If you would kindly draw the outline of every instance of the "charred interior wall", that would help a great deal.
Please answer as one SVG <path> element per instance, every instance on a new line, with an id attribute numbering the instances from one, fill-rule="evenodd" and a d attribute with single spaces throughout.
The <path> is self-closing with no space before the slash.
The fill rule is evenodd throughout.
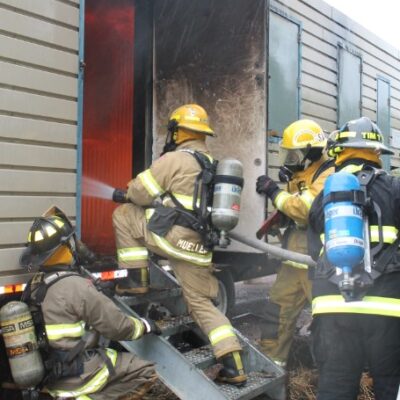
<path id="1" fill-rule="evenodd" d="M 266 10 L 269 3 L 265 0 L 203 0 L 199 1 L 175 0 L 156 0 L 154 12 L 155 30 L 154 66 L 154 137 L 153 154 L 157 158 L 165 141 L 166 122 L 171 111 L 182 104 L 194 102 L 203 106 L 208 112 L 218 138 L 208 138 L 208 144 L 213 155 L 218 159 L 231 156 L 239 159 L 244 164 L 245 178 L 245 187 L 242 199 L 242 210 L 241 221 L 238 228 L 241 232 L 253 235 L 264 216 L 264 199 L 255 193 L 255 178 L 266 170 L 266 67 Z"/>

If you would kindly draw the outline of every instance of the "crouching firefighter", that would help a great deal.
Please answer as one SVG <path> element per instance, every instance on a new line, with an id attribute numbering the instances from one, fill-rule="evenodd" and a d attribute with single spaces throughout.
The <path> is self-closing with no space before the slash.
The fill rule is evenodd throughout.
<path id="1" fill-rule="evenodd" d="M 393 154 L 389 148 L 383 144 L 383 136 L 378 126 L 365 117 L 347 122 L 339 131 L 333 133 L 333 139 L 328 147 L 335 158 L 335 174 L 328 178 L 323 192 L 315 199 L 310 212 L 309 235 L 309 250 L 312 257 L 318 261 L 313 282 L 313 292 L 312 311 L 314 319 L 312 328 L 314 352 L 319 372 L 318 400 L 357 400 L 361 375 L 366 365 L 373 379 L 375 399 L 393 400 L 398 399 L 400 379 L 400 255 L 399 251 L 400 207 L 400 179 L 391 176 L 382 169 L 380 154 Z"/>
<path id="2" fill-rule="evenodd" d="M 224 366 L 219 375 L 219 380 L 233 384 L 241 385 L 246 382 L 241 356 L 241 346 L 229 321 L 215 306 L 212 301 L 217 297 L 218 283 L 212 269 L 212 248 L 215 243 L 226 245 L 224 234 L 218 236 L 216 231 L 210 225 L 210 219 L 219 224 L 222 231 L 232 229 L 237 223 L 241 187 L 244 180 L 233 171 L 242 169 L 240 163 L 235 160 L 217 164 L 211 157 L 205 143 L 206 136 L 214 136 L 214 131 L 210 128 L 207 112 L 195 103 L 179 107 L 171 114 L 168 124 L 168 132 L 163 154 L 146 170 L 129 182 L 127 193 L 118 190 L 114 191 L 114 201 L 129 202 L 120 206 L 114 211 L 113 218 L 119 266 L 128 269 L 128 279 L 115 287 L 117 292 L 124 295 L 143 293 L 149 291 L 148 268 L 149 251 L 168 259 L 176 277 L 181 286 L 191 316 L 210 340 L 215 356 Z M 213 215 L 210 215 L 210 184 L 213 180 L 216 188 L 223 184 L 224 179 L 229 187 L 230 197 L 222 196 L 224 192 L 223 188 L 214 196 Z M 150 209 L 157 198 L 163 202 Z M 228 209 L 222 207 L 225 200 L 229 205 Z"/>
<path id="3" fill-rule="evenodd" d="M 35 325 L 39 349 L 42 356 L 46 374 L 42 382 L 37 382 L 38 387 L 46 387 L 52 396 L 66 398 L 105 400 L 112 399 L 140 399 L 149 390 L 156 378 L 155 370 L 152 363 L 145 361 L 130 353 L 120 353 L 110 348 L 101 348 L 98 343 L 100 335 L 111 340 L 135 340 L 147 333 L 161 333 L 153 321 L 129 317 L 122 313 L 110 299 L 96 289 L 93 283 L 79 274 L 75 259 L 78 258 L 74 228 L 62 212 L 57 215 L 50 215 L 36 219 L 29 231 L 27 247 L 21 257 L 21 265 L 25 267 L 40 267 L 38 271 L 27 285 L 22 298 L 30 307 Z"/>

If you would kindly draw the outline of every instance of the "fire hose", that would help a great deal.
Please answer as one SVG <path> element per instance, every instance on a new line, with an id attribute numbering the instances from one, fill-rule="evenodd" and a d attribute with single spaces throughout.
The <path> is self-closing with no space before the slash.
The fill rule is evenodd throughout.
<path id="1" fill-rule="evenodd" d="M 310 256 L 292 251 L 284 249 L 278 246 L 272 245 L 264 242 L 260 240 L 251 239 L 245 236 L 235 232 L 231 231 L 229 234 L 230 238 L 251 247 L 262 251 L 263 252 L 284 260 L 288 260 L 304 264 L 315 267 L 316 263 Z"/>

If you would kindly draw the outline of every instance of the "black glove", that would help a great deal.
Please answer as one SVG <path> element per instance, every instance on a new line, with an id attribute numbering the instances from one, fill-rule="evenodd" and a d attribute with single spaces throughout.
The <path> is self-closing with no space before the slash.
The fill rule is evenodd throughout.
<path id="1" fill-rule="evenodd" d="M 288 168 L 284 166 L 281 166 L 279 170 L 279 174 L 278 175 L 280 182 L 287 183 L 291 180 L 293 176 L 293 172 Z"/>
<path id="2" fill-rule="evenodd" d="M 161 329 L 158 326 L 154 320 L 147 318 L 141 318 L 141 320 L 143 323 L 145 327 L 145 333 L 143 334 L 147 334 L 151 333 L 157 335 L 161 335 L 162 333 Z"/>
<path id="3" fill-rule="evenodd" d="M 127 197 L 127 193 L 125 190 L 121 189 L 115 189 L 112 195 L 112 199 L 114 202 L 121 203 L 128 203 L 129 201 Z"/>
<path id="4" fill-rule="evenodd" d="M 272 198 L 275 192 L 280 190 L 278 186 L 269 176 L 265 175 L 262 175 L 257 178 L 256 188 L 256 192 L 260 194 L 264 194 L 271 198 Z"/>

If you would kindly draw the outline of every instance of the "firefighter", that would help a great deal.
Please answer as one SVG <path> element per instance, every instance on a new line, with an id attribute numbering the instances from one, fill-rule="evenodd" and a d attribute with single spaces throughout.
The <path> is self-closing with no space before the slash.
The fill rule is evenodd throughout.
<path id="1" fill-rule="evenodd" d="M 308 221 L 309 210 L 314 199 L 322 189 L 326 179 L 333 171 L 333 166 L 325 152 L 326 140 L 322 129 L 315 121 L 304 119 L 293 122 L 285 129 L 280 144 L 279 154 L 281 167 L 279 173 L 279 179 L 283 182 L 287 182 L 287 190 L 281 190 L 271 177 L 264 175 L 258 177 L 256 187 L 257 192 L 270 198 L 274 205 L 285 217 L 287 226 L 283 238 L 283 247 L 300 253 L 307 254 L 307 244 L 306 229 Z M 307 265 L 291 261 L 284 261 L 279 268 L 276 280 L 269 293 L 269 301 L 263 315 L 267 323 L 264 326 L 260 346 L 263 352 L 275 361 L 279 365 L 285 368 L 288 357 L 298 317 L 307 301 L 311 303 L 311 286 L 308 276 L 308 269 Z"/>
<path id="2" fill-rule="evenodd" d="M 366 365 L 373 379 L 375 398 L 379 400 L 398 400 L 400 377 L 400 267 L 399 240 L 400 218 L 400 179 L 391 176 L 382 170 L 381 154 L 394 154 L 391 150 L 383 144 L 383 137 L 379 127 L 368 118 L 363 117 L 348 122 L 337 132 L 333 134 L 334 140 L 329 149 L 335 156 L 335 170 L 348 172 L 357 175 L 369 173 L 372 177 L 366 188 L 368 197 L 372 200 L 373 208 L 367 213 L 370 231 L 371 255 L 372 271 L 366 274 L 362 265 L 358 271 L 359 276 L 375 277 L 372 284 L 359 285 L 360 295 L 355 297 L 355 301 L 345 301 L 334 279 L 336 275 L 334 267 L 329 264 L 323 253 L 320 257 L 322 245 L 320 237 L 324 230 L 323 194 L 315 199 L 310 213 L 309 232 L 309 243 L 310 255 L 318 261 L 312 288 L 313 295 L 312 308 L 314 317 L 312 328 L 314 352 L 319 372 L 318 400 L 354 400 L 358 397 L 360 378 Z"/>
<path id="3" fill-rule="evenodd" d="M 77 257 L 74 229 L 65 215 L 61 214 L 37 218 L 30 229 L 27 247 L 21 257 L 21 265 L 27 267 L 38 267 L 39 271 L 28 284 L 22 298 L 31 308 L 38 334 L 46 345 L 41 349 L 47 372 L 44 383 L 52 396 L 59 398 L 75 398 L 81 400 L 104 400 L 114 399 L 135 400 L 140 399 L 152 386 L 156 378 L 153 364 L 129 353 L 121 353 L 109 348 L 99 347 L 98 340 L 100 335 L 110 340 L 135 340 L 148 333 L 161 333 L 153 321 L 129 317 L 122 313 L 110 299 L 96 289 L 92 282 L 79 274 L 77 266 L 74 261 Z"/>
<path id="4" fill-rule="evenodd" d="M 148 291 L 148 257 L 149 251 L 168 259 L 176 277 L 180 284 L 191 316 L 210 340 L 216 358 L 221 361 L 224 367 L 219 374 L 219 380 L 240 386 L 246 382 L 240 351 L 241 347 L 229 321 L 215 306 L 212 301 L 218 294 L 218 282 L 213 273 L 212 260 L 212 252 L 205 248 L 204 238 L 199 234 L 192 222 L 175 214 L 177 207 L 189 214 L 193 210 L 195 183 L 202 168 L 193 153 L 211 160 L 205 141 L 207 135 L 214 136 L 214 131 L 210 128 L 207 112 L 197 104 L 188 104 L 180 107 L 173 111 L 168 122 L 168 133 L 163 155 L 128 184 L 127 198 L 129 202 L 118 207 L 113 214 L 113 223 L 116 237 L 117 253 L 120 268 L 128 268 L 129 279 L 116 287 L 118 294 L 134 294 Z M 162 197 L 163 205 L 156 208 L 149 208 L 155 199 Z M 153 218 L 154 213 L 160 213 L 158 228 Z"/>

